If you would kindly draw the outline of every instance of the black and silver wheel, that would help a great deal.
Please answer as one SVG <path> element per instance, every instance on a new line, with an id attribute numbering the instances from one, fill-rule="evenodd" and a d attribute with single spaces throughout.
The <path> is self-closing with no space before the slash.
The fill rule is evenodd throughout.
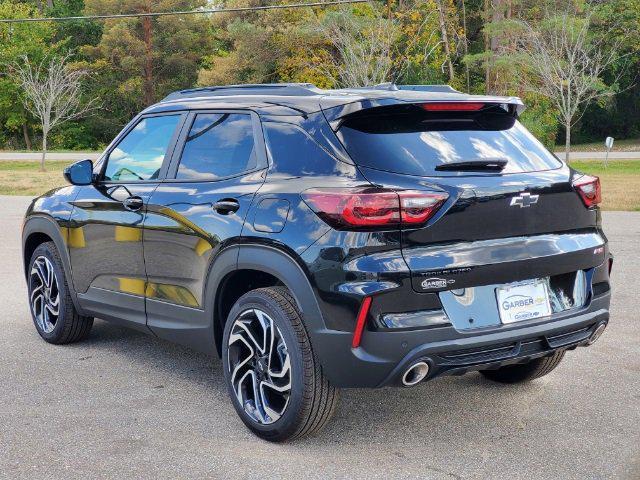
<path id="1" fill-rule="evenodd" d="M 33 260 L 30 272 L 30 279 L 29 283 L 30 295 L 30 303 L 33 317 L 39 330 L 46 334 L 50 334 L 54 329 L 59 317 L 60 309 L 60 293 L 56 276 L 50 260 L 45 255 L 40 255 Z"/>
<path id="2" fill-rule="evenodd" d="M 262 425 L 267 425 L 276 421 L 281 417 L 288 405 L 291 393 L 291 364 L 287 346 L 280 331 L 270 316 L 258 307 L 242 311 L 233 322 L 228 342 L 227 355 L 231 371 L 230 381 L 239 404 L 243 406 L 245 413 L 254 421 Z"/>
<path id="3" fill-rule="evenodd" d="M 320 430 L 332 415 L 337 399 L 335 388 L 328 383 L 314 355 L 296 303 L 287 290 L 281 287 L 256 289 L 244 295 L 237 301 L 230 313 L 225 328 L 223 340 L 223 363 L 226 382 L 234 407 L 245 424 L 260 437 L 272 441 L 282 441 L 307 435 Z"/>
<path id="4" fill-rule="evenodd" d="M 69 293 L 68 285 L 66 280 L 57 248 L 53 242 L 46 242 L 37 247 L 31 258 L 28 271 L 28 283 L 29 303 L 33 321 L 40 336 L 49 343 L 61 344 L 74 342 L 86 337 L 92 327 L 93 319 L 79 315 L 76 311 Z"/>

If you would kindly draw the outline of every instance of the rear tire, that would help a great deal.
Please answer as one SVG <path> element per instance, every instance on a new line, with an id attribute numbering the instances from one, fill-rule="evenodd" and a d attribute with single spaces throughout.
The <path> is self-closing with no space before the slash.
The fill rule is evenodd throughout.
<path id="1" fill-rule="evenodd" d="M 53 344 L 65 344 L 80 341 L 88 336 L 93 324 L 93 318 L 80 315 L 74 306 L 57 247 L 53 242 L 45 242 L 37 247 L 30 259 L 27 276 L 30 312 L 39 335 L 46 341 Z"/>
<path id="2" fill-rule="evenodd" d="M 232 308 L 225 326 L 222 345 L 223 368 L 229 394 L 235 409 L 244 423 L 254 434 L 268 441 L 279 442 L 300 438 L 320 431 L 331 418 L 337 403 L 337 391 L 327 380 L 315 355 L 300 312 L 294 299 L 285 287 L 271 287 L 253 290 L 242 296 Z"/>
<path id="3" fill-rule="evenodd" d="M 535 359 L 527 363 L 523 364 L 508 365 L 494 370 L 485 370 L 480 372 L 487 378 L 497 382 L 511 384 L 527 382 L 546 375 L 555 369 L 563 358 L 565 354 L 564 350 L 557 351 L 551 355 L 546 357 Z"/>

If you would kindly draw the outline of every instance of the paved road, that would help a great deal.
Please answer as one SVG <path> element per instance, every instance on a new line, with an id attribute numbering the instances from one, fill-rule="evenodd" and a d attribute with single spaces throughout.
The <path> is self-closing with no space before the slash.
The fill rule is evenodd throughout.
<path id="1" fill-rule="evenodd" d="M 573 150 L 570 154 L 570 160 L 593 159 L 600 159 L 604 160 L 606 155 L 604 151 L 592 152 L 578 152 L 580 151 L 573 152 Z M 617 151 L 615 152 L 610 152 L 609 156 L 609 160 L 613 161 L 617 160 L 634 159 L 640 159 L 640 151 L 628 152 Z M 565 159 L 565 152 L 564 151 L 560 152 L 554 152 L 560 159 Z"/>
<path id="2" fill-rule="evenodd" d="M 638 294 L 640 213 L 607 213 L 604 218 L 616 259 L 614 281 L 616 286 L 611 326 L 595 347 L 570 352 L 561 366 L 551 375 L 525 386 L 500 386 L 484 380 L 479 374 L 440 379 L 411 389 L 345 390 L 335 419 L 321 435 L 294 444 L 274 445 L 256 439 L 242 426 L 226 396 L 219 361 L 135 332 L 98 321 L 88 342 L 59 348 L 39 340 L 28 314 L 25 289 L 20 270 L 19 225 L 27 200 L 19 197 L 1 197 L 0 202 L 0 256 L 7 266 L 0 270 L 0 302 L 4 307 L 0 345 L 0 477 L 14 479 L 71 478 L 242 478 L 301 478 L 544 479 L 640 478 L 640 298 Z"/>
<path id="3" fill-rule="evenodd" d="M 95 160 L 100 156 L 100 153 L 90 152 L 49 152 L 46 156 L 46 160 L 56 161 L 54 160 L 69 161 L 88 159 Z M 0 161 L 41 161 L 41 152 L 0 152 Z"/>
<path id="4" fill-rule="evenodd" d="M 69 161 L 87 159 L 97 160 L 101 153 L 94 153 L 72 152 L 67 153 L 57 152 L 47 153 L 47 160 L 58 160 Z M 0 161 L 7 160 L 18 160 L 22 161 L 29 160 L 41 160 L 41 152 L 0 152 Z M 605 159 L 605 152 L 577 152 L 571 152 L 571 158 L 575 160 L 582 159 Z M 640 159 L 640 150 L 633 152 L 611 152 L 609 156 L 610 160 L 623 159 Z M 564 159 L 565 155 L 564 152 L 555 152 L 559 158 Z"/>

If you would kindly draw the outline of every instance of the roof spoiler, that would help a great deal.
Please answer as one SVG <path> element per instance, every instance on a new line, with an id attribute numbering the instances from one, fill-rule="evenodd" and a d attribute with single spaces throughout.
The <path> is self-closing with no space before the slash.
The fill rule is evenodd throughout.
<path id="1" fill-rule="evenodd" d="M 447 90 L 443 91 L 443 95 L 435 97 L 428 93 L 434 93 L 434 90 L 411 89 L 411 93 L 417 93 L 403 98 L 391 97 L 368 98 L 337 106 L 329 105 L 323 106 L 323 113 L 334 131 L 340 127 L 344 118 L 357 112 L 370 109 L 398 105 L 403 105 L 429 103 L 474 103 L 497 104 L 504 105 L 509 113 L 517 117 L 525 110 L 525 106 L 521 99 L 516 97 L 481 96 L 461 94 L 459 92 Z M 418 95 L 424 91 L 425 95 Z M 428 87 L 426 86 L 414 86 L 417 87 Z"/>

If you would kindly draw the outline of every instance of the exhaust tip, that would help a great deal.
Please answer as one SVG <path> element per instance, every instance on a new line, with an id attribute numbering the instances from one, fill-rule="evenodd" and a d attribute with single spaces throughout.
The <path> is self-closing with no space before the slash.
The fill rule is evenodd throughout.
<path id="1" fill-rule="evenodd" d="M 402 384 L 406 387 L 410 387 L 414 386 L 420 382 L 428 375 L 430 367 L 427 363 L 423 361 L 419 361 L 411 365 L 404 373 L 402 377 Z"/>
<path id="2" fill-rule="evenodd" d="M 600 323 L 596 328 L 593 333 L 590 337 L 587 343 L 589 346 L 594 344 L 600 337 L 604 331 L 606 327 L 606 323 Z"/>

